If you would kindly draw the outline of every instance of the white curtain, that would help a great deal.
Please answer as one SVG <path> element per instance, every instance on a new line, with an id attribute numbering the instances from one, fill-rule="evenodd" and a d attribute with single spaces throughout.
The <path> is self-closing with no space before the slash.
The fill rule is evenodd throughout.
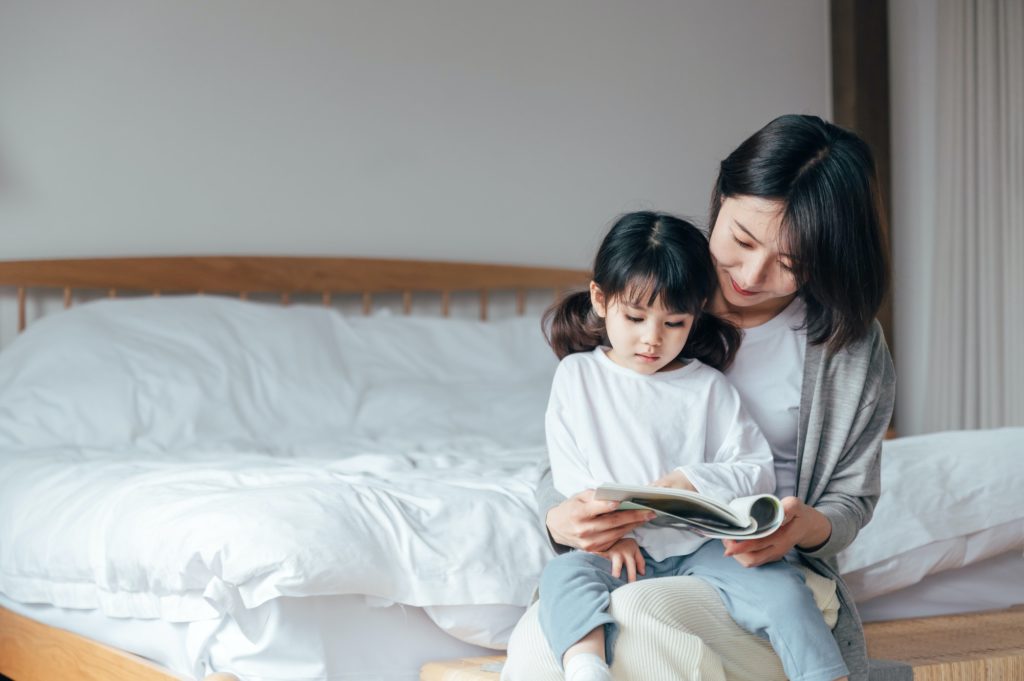
<path id="1" fill-rule="evenodd" d="M 925 419 L 928 430 L 1024 425 L 1024 0 L 942 0 L 939 11 L 937 180 L 938 198 L 934 268 L 929 386 Z"/>

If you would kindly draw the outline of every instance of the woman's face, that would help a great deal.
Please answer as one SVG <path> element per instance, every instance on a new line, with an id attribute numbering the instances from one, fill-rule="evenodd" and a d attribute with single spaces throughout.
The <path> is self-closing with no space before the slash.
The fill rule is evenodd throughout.
<path id="1" fill-rule="evenodd" d="M 790 268 L 792 261 L 780 239 L 783 206 L 782 202 L 748 196 L 724 198 L 710 237 L 710 248 L 718 276 L 720 293 L 729 308 L 739 313 L 760 311 L 775 313 L 782 310 L 795 297 L 798 287 Z"/>

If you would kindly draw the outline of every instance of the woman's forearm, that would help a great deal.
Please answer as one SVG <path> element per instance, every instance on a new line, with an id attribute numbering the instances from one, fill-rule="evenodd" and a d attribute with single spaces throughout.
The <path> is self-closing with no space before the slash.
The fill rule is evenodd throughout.
<path id="1" fill-rule="evenodd" d="M 809 507 L 804 520 L 806 526 L 801 540 L 797 544 L 797 548 L 806 552 L 812 552 L 823 546 L 827 542 L 831 535 L 832 531 L 832 525 L 829 519 L 822 513 L 812 507 Z"/>

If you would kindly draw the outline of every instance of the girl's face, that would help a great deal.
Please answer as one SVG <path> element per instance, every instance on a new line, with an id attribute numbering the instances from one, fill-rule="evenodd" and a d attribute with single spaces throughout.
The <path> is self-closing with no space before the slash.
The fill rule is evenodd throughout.
<path id="1" fill-rule="evenodd" d="M 677 368 L 681 365 L 675 361 L 685 345 L 693 323 L 693 314 L 668 312 L 658 298 L 653 305 L 647 305 L 645 300 L 628 300 L 623 296 L 618 296 L 608 301 L 596 283 L 590 282 L 591 301 L 597 314 L 605 320 L 605 327 L 611 346 L 608 357 L 617 364 L 643 374 L 653 374 L 659 371 Z"/>
<path id="2" fill-rule="evenodd" d="M 743 316 L 765 313 L 774 316 L 791 302 L 799 288 L 790 268 L 793 262 L 780 241 L 783 206 L 782 202 L 748 196 L 724 198 L 710 237 L 710 248 L 715 264 L 719 282 L 719 294 L 724 300 L 727 310 Z"/>

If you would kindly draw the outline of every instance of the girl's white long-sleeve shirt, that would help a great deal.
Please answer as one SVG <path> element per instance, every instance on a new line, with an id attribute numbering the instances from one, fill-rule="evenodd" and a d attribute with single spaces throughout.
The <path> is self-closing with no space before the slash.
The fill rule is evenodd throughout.
<path id="1" fill-rule="evenodd" d="M 738 393 L 721 373 L 695 360 L 681 368 L 645 375 L 615 364 L 600 347 L 593 351 L 565 356 L 556 370 L 546 415 L 546 437 L 555 488 L 567 497 L 605 482 L 646 485 L 675 469 L 681 470 L 700 493 L 726 502 L 736 497 L 772 492 L 775 487 L 773 456 L 764 436 L 742 406 Z M 655 560 L 692 553 L 707 540 L 689 531 L 644 525 L 631 534 Z"/>

